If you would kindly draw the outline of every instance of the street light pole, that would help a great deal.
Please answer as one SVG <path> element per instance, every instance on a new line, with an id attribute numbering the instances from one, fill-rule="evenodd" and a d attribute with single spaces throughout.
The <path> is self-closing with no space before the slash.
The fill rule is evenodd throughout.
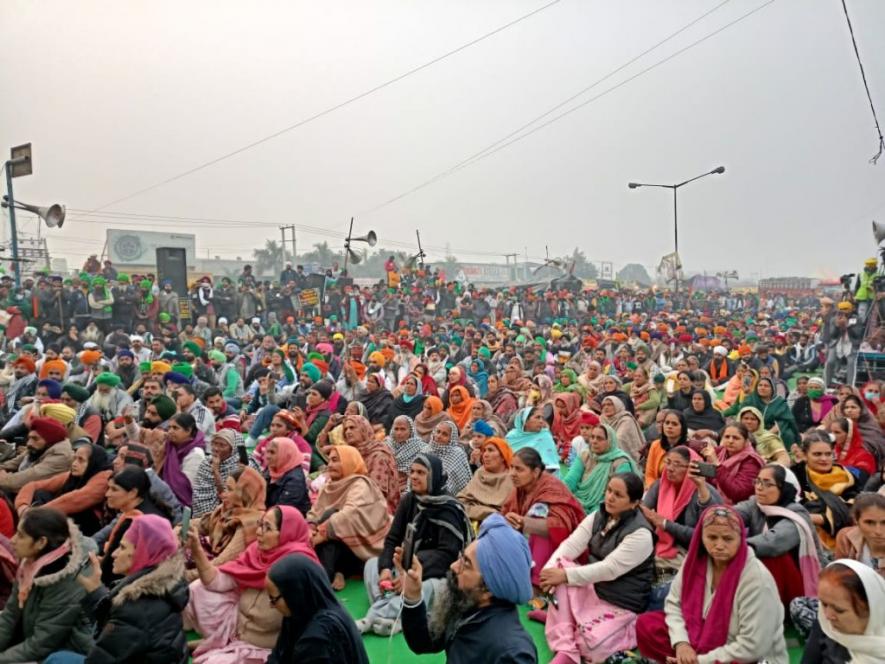
<path id="1" fill-rule="evenodd" d="M 676 184 L 660 184 L 629 182 L 627 188 L 634 189 L 644 187 L 655 187 L 669 189 L 673 190 L 674 233 L 674 251 L 678 256 L 678 214 L 677 197 L 678 189 L 685 185 L 707 176 L 715 174 L 721 174 L 725 172 L 725 166 L 720 166 L 710 171 Z M 679 291 L 679 281 L 677 277 L 674 290 Z"/>
<path id="2" fill-rule="evenodd" d="M 678 255 L 678 222 L 677 201 L 677 197 L 678 187 L 674 185 L 673 190 L 673 200 L 674 222 L 674 250 Z M 677 291 L 678 289 L 678 279 L 677 281 Z"/>

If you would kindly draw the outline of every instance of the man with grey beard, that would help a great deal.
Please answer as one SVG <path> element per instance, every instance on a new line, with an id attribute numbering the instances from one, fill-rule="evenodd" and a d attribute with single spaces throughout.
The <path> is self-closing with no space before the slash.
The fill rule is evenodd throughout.
<path id="1" fill-rule="evenodd" d="M 492 514 L 481 524 L 478 538 L 465 549 L 459 559 L 452 564 L 447 579 L 447 587 L 434 597 L 432 610 L 429 617 L 422 597 L 422 568 L 417 556 L 413 556 L 411 569 L 406 574 L 402 567 L 402 549 L 398 547 L 394 556 L 398 576 L 403 579 L 402 631 L 410 649 L 417 654 L 445 651 L 448 664 L 489 663 L 536 664 L 537 653 L 534 643 L 520 623 L 517 606 L 531 599 L 531 557 L 525 537 L 511 527 L 501 514 Z"/>
<path id="2" fill-rule="evenodd" d="M 101 415 L 103 422 L 109 422 L 123 415 L 125 410 L 132 406 L 132 399 L 125 390 L 119 388 L 122 381 L 118 375 L 108 372 L 103 372 L 95 378 L 96 389 L 87 403 Z"/>

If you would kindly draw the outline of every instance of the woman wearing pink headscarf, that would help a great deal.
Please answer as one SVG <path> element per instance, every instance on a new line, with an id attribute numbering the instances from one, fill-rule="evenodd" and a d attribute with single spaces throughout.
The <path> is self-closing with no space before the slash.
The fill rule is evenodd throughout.
<path id="1" fill-rule="evenodd" d="M 95 554 L 90 555 L 91 571 L 88 576 L 80 575 L 78 581 L 88 593 L 83 602 L 85 611 L 97 622 L 100 633 L 90 652 L 85 656 L 67 652 L 54 654 L 44 661 L 51 663 L 56 660 L 68 662 L 79 656 L 80 661 L 155 661 L 182 662 L 187 656 L 186 639 L 183 628 L 182 613 L 188 601 L 188 589 L 184 577 L 184 557 L 178 550 L 178 541 L 167 519 L 155 515 L 144 515 L 135 518 L 122 538 L 120 546 L 112 553 L 114 573 L 125 577 L 110 590 L 101 584 L 101 568 Z"/>
<path id="2" fill-rule="evenodd" d="M 266 450 L 267 469 L 270 480 L 267 487 L 266 506 L 271 507 L 277 505 L 287 505 L 297 508 L 302 515 L 306 515 L 311 506 L 303 464 L 303 455 L 292 439 L 285 437 L 273 438 Z"/>
<path id="3" fill-rule="evenodd" d="M 196 527 L 192 525 L 189 543 L 200 577 L 190 585 L 190 601 L 184 613 L 186 625 L 204 637 L 194 654 L 194 664 L 253 664 L 264 663 L 275 644 L 282 620 L 281 615 L 274 610 L 264 586 L 267 571 L 278 560 L 290 554 L 304 555 L 320 565 L 310 541 L 310 530 L 304 518 L 296 508 L 286 505 L 278 505 L 265 512 L 259 525 L 256 539 L 236 560 L 214 568 L 199 543 Z"/>
<path id="4" fill-rule="evenodd" d="M 696 528 L 682 567 L 674 579 L 665 602 L 665 610 L 648 612 L 639 616 L 636 626 L 637 641 L 642 655 L 656 662 L 675 660 L 679 662 L 695 661 L 699 664 L 713 664 L 717 662 L 754 662 L 764 660 L 772 664 L 789 664 L 782 627 L 784 612 L 773 578 L 748 545 L 745 527 L 738 513 L 730 507 L 715 505 L 706 509 L 701 518 L 701 526 Z"/>

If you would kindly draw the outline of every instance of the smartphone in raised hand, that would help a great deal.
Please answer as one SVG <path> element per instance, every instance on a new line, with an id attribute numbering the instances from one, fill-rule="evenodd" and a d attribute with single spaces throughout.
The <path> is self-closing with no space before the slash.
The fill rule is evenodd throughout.
<path id="1" fill-rule="evenodd" d="M 189 507 L 184 507 L 182 511 L 182 516 L 180 532 L 180 541 L 182 546 L 186 546 L 188 539 L 192 509 Z"/>
<path id="2" fill-rule="evenodd" d="M 701 462 L 695 462 L 694 466 L 698 475 L 705 478 L 711 479 L 716 477 L 717 466 L 713 464 Z"/>
<path id="3" fill-rule="evenodd" d="M 402 545 L 402 566 L 405 571 L 411 570 L 414 551 L 414 542 L 416 531 L 415 524 L 411 523 L 407 525 L 405 534 Z"/>

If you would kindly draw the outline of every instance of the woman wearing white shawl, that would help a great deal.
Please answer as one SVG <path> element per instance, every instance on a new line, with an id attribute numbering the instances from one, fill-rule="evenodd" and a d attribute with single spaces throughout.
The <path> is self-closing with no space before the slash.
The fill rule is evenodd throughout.
<path id="1" fill-rule="evenodd" d="M 820 603 L 818 613 L 820 627 L 825 635 L 848 650 L 851 664 L 881 664 L 885 655 L 885 580 L 870 567 L 858 561 L 847 559 L 839 559 L 828 565 L 821 575 L 819 590 Z M 861 596 L 845 582 L 846 576 L 852 574 L 860 580 L 865 595 L 866 607 Z"/>

